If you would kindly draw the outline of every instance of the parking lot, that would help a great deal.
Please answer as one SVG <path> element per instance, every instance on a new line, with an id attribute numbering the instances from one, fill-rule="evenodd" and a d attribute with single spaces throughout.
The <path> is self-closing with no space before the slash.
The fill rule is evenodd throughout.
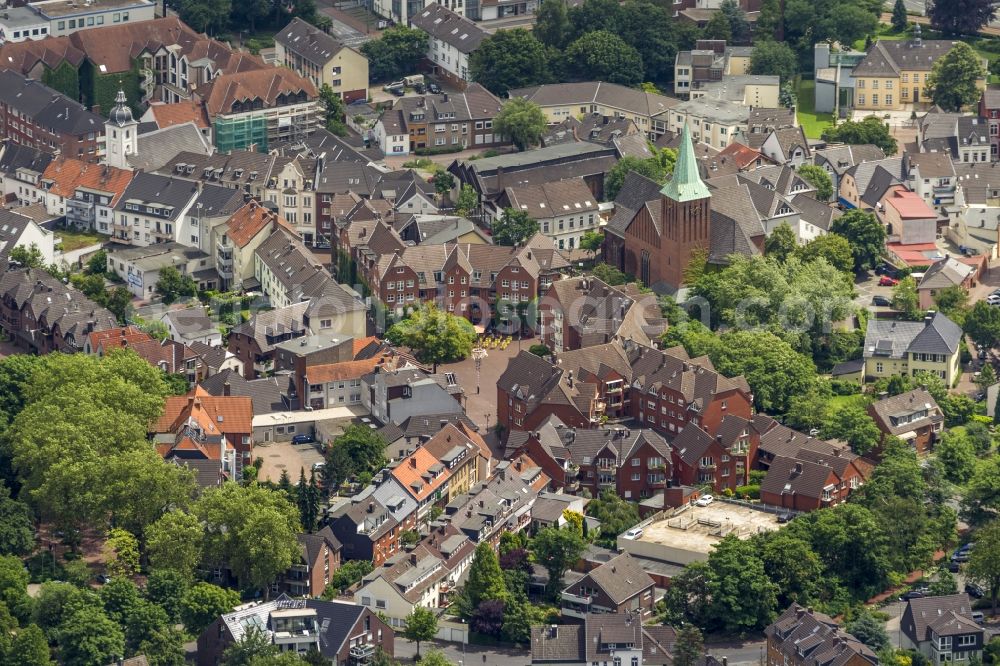
<path id="1" fill-rule="evenodd" d="M 308 478 L 315 463 L 323 461 L 323 456 L 315 443 L 301 444 L 294 444 L 290 442 L 274 442 L 259 444 L 254 448 L 254 457 L 262 459 L 263 463 L 258 473 L 258 479 L 277 483 L 281 477 L 282 471 L 286 470 L 293 484 L 297 482 L 300 474 L 300 470 L 304 470 Z"/>

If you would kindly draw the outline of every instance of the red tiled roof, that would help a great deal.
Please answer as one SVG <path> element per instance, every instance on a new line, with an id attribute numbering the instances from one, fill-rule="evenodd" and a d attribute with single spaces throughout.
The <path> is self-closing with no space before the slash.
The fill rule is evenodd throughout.
<path id="1" fill-rule="evenodd" d="M 155 103 L 151 105 L 150 109 L 159 128 L 164 128 L 192 121 L 198 128 L 210 128 L 209 120 L 202 105 L 194 101 L 183 101 L 171 104 Z"/>
<path id="2" fill-rule="evenodd" d="M 235 244 L 241 248 L 245 246 L 264 229 L 277 220 L 277 216 L 252 200 L 239 209 L 227 220 L 228 236 Z"/>
<path id="3" fill-rule="evenodd" d="M 213 396 L 199 386 L 185 396 L 173 396 L 167 398 L 163 414 L 154 427 L 153 431 L 158 433 L 179 432 L 190 419 L 195 420 L 206 434 L 251 433 L 253 412 L 251 398 L 246 396 Z"/>
<path id="4" fill-rule="evenodd" d="M 77 188 L 82 187 L 114 194 L 110 205 L 115 206 L 134 175 L 131 171 L 104 165 L 92 164 L 75 159 L 59 156 L 50 163 L 43 174 L 43 179 L 53 181 L 50 191 L 64 198 L 72 198 Z"/>
<path id="5" fill-rule="evenodd" d="M 245 71 L 221 75 L 198 88 L 197 92 L 205 102 L 204 107 L 210 117 L 231 112 L 233 103 L 256 99 L 260 99 L 267 108 L 273 107 L 279 94 L 305 92 L 308 99 L 315 99 L 318 93 L 314 85 L 307 79 L 289 69 L 282 67 L 274 67 L 267 69 Z"/>
<path id="6" fill-rule="evenodd" d="M 891 206 L 897 210 L 902 219 L 936 219 L 937 215 L 918 194 L 910 191 L 902 186 L 897 186 L 891 189 L 891 195 L 885 198 L 886 205 Z"/>
<path id="7" fill-rule="evenodd" d="M 434 478 L 424 478 L 430 468 L 441 463 L 432 454 L 421 447 L 402 460 L 391 472 L 394 478 L 411 493 L 418 502 L 422 501 L 428 497 L 442 485 L 450 476 L 450 471 L 446 468 L 440 470 Z"/>

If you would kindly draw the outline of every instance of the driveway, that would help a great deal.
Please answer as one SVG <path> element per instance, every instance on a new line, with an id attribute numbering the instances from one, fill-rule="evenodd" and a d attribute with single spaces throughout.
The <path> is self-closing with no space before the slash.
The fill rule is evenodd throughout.
<path id="1" fill-rule="evenodd" d="M 877 295 L 885 297 L 891 300 L 892 296 L 892 287 L 883 287 L 878 284 L 881 276 L 877 275 L 872 272 L 863 275 L 855 279 L 855 287 L 857 294 L 854 299 L 854 303 L 863 308 L 873 312 L 887 312 L 892 310 L 892 307 L 880 306 L 874 306 L 872 303 L 872 298 Z"/>
<path id="2" fill-rule="evenodd" d="M 263 459 L 263 463 L 258 474 L 259 479 L 278 483 L 283 470 L 287 470 L 289 478 L 293 484 L 297 483 L 300 474 L 300 470 L 304 470 L 307 478 L 310 476 L 313 464 L 324 460 L 323 456 L 313 443 L 305 444 L 293 444 L 289 441 L 258 444 L 254 446 L 254 457 Z"/>

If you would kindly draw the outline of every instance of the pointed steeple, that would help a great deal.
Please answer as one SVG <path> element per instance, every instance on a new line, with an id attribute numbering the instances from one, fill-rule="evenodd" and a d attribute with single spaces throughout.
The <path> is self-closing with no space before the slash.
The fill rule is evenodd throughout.
<path id="1" fill-rule="evenodd" d="M 128 105 L 126 96 L 124 90 L 119 89 L 115 99 L 115 105 L 109 114 L 109 121 L 119 127 L 123 127 L 128 124 L 135 124 L 131 109 Z"/>
<path id="2" fill-rule="evenodd" d="M 711 194 L 708 188 L 701 179 L 691 137 L 686 122 L 682 129 L 678 156 L 671 179 L 661 190 L 661 194 L 675 201 L 680 202 L 709 198 Z"/>

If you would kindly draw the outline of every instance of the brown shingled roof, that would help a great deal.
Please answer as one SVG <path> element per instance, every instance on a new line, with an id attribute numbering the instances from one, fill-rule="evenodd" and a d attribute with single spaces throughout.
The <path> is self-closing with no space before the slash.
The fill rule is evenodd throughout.
<path id="1" fill-rule="evenodd" d="M 316 87 L 307 79 L 287 68 L 277 67 L 268 69 L 246 71 L 221 75 L 210 82 L 198 88 L 197 92 L 205 102 L 205 109 L 210 117 L 231 111 L 234 102 L 260 98 L 267 107 L 274 106 L 279 95 L 283 93 L 297 93 L 303 90 L 309 99 L 315 99 L 317 95 Z"/>
<path id="2" fill-rule="evenodd" d="M 187 122 L 192 122 L 199 128 L 210 128 L 209 120 L 202 105 L 194 101 L 188 100 L 171 104 L 155 103 L 149 106 L 157 125 L 160 129 Z"/>

